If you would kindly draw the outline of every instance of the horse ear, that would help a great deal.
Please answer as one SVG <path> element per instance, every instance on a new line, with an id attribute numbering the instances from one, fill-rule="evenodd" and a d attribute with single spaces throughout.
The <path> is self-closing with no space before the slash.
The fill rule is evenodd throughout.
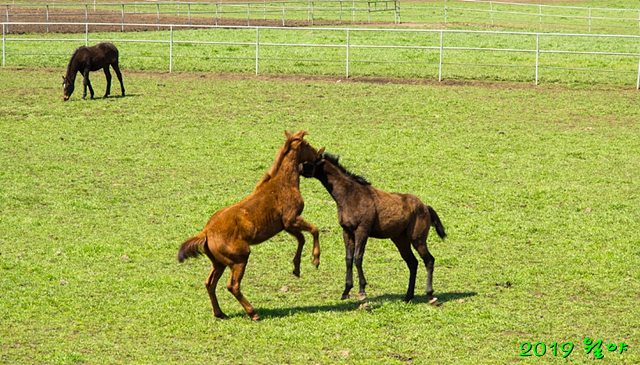
<path id="1" fill-rule="evenodd" d="M 308 132 L 304 130 L 301 130 L 296 133 L 295 137 L 297 137 L 302 139 L 305 135 L 308 135 Z"/>
<path id="2" fill-rule="evenodd" d="M 325 148 L 326 147 L 322 147 L 318 152 L 318 156 L 322 156 L 323 152 L 324 154 Z"/>
<path id="3" fill-rule="evenodd" d="M 291 139 L 292 137 L 292 136 L 287 130 L 283 131 L 285 132 L 285 135 L 287 139 Z"/>

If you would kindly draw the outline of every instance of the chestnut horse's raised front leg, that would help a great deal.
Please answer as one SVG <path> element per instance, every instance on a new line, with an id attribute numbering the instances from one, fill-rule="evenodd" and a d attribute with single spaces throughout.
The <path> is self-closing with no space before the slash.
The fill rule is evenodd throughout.
<path id="1" fill-rule="evenodd" d="M 295 236 L 298 241 L 298 247 L 293 261 L 294 265 L 294 275 L 300 277 L 300 270 L 301 254 L 305 241 L 301 231 L 305 231 L 310 232 L 313 237 L 313 265 L 318 269 L 320 256 L 319 235 L 317 228 L 313 225 L 305 220 L 300 216 L 296 216 L 295 219 L 285 222 L 284 227 L 287 232 Z"/>

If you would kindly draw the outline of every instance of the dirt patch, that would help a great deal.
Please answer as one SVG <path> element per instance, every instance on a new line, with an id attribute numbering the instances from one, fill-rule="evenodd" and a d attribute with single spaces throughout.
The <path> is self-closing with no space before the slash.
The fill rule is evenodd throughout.
<path id="1" fill-rule="evenodd" d="M 188 25 L 248 26 L 283 26 L 282 19 L 253 19 L 239 16 L 234 18 L 228 16 L 216 18 L 215 14 L 208 16 L 189 16 L 185 13 L 180 16 L 163 14 L 139 13 L 124 12 L 124 21 L 122 12 L 99 9 L 95 11 L 89 6 L 86 13 L 84 8 L 48 8 L 48 15 L 45 7 L 8 6 L 9 22 L 29 22 L 50 23 L 42 25 L 10 24 L 6 33 L 18 34 L 51 32 L 66 33 L 84 33 L 87 26 L 89 32 L 109 32 L 118 31 L 135 32 L 144 31 L 167 30 L 169 25 L 179 25 L 173 29 L 189 29 Z M 314 21 L 314 25 L 308 20 L 285 20 L 285 26 L 290 27 L 320 26 L 345 24 L 361 26 L 386 26 L 393 25 L 393 22 L 362 22 Z M 2 6 L 0 10 L 0 19 L 6 20 L 7 7 Z M 80 24 L 52 24 L 54 23 L 82 23 Z M 111 25 L 96 25 L 96 23 L 108 23 Z"/>

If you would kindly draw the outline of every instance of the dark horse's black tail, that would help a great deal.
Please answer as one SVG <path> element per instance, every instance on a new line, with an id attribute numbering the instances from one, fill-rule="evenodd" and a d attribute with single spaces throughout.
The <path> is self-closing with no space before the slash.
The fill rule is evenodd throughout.
<path id="1" fill-rule="evenodd" d="M 435 227 L 436 231 L 440 238 L 444 239 L 446 236 L 445 230 L 442 224 L 438 215 L 435 211 L 431 206 L 427 206 L 428 211 L 432 221 L 432 225 Z"/>

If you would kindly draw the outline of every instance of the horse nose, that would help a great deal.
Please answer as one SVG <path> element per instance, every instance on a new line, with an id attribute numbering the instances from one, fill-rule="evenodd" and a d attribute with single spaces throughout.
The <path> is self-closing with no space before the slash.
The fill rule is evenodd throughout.
<path id="1" fill-rule="evenodd" d="M 63 101 L 67 101 L 69 98 L 69 96 L 65 95 L 64 94 Z"/>

